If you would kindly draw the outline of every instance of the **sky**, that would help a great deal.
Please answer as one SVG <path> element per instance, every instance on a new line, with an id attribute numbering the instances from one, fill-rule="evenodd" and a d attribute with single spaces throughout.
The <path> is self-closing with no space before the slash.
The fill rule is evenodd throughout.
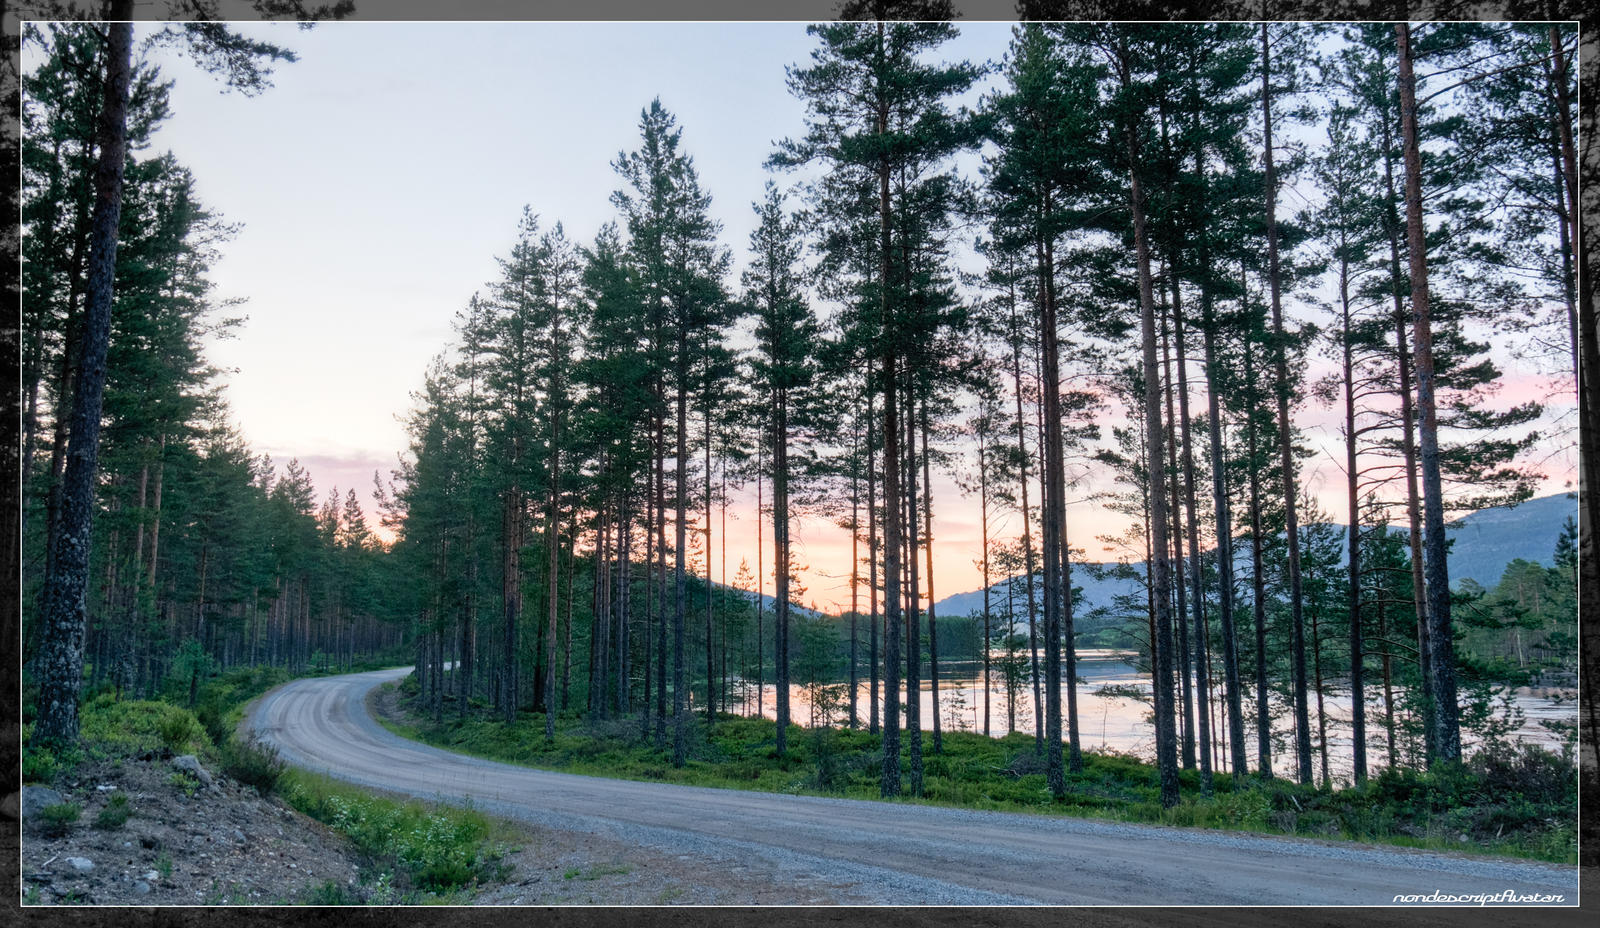
<path id="1" fill-rule="evenodd" d="M 402 421 L 431 359 L 453 341 L 452 316 L 497 276 L 496 256 L 508 254 L 524 204 L 581 243 L 617 217 L 608 196 L 622 185 L 610 161 L 637 145 L 639 112 L 656 96 L 676 116 L 737 266 L 742 264 L 774 141 L 804 133 L 804 107 L 786 90 L 784 66 L 805 62 L 814 44 L 801 23 L 343 23 L 299 30 L 290 25 L 240 24 L 241 32 L 288 46 L 301 60 L 278 68 L 273 87 L 253 99 L 222 91 L 222 85 L 170 51 L 150 53 L 173 84 L 170 119 L 152 140 L 154 152 L 169 149 L 194 172 L 200 200 L 242 228 L 212 272 L 219 298 L 243 298 L 247 321 L 234 337 L 210 345 L 210 358 L 225 371 L 232 417 L 254 448 L 281 465 L 297 457 L 323 493 L 356 487 L 370 510 L 373 471 L 388 477 L 407 441 Z M 935 592 L 939 597 L 980 587 L 978 505 L 960 494 L 951 475 L 934 474 Z M 848 605 L 849 534 L 813 518 L 795 528 L 806 601 L 829 609 Z M 1093 538 L 1123 530 L 1123 519 L 1088 501 L 1069 506 L 1069 533 L 1093 561 L 1114 559 Z M 997 59 L 1005 52 L 1011 24 L 968 22 L 942 52 L 946 58 Z M 755 565 L 753 490 L 735 501 L 728 527 L 728 579 L 745 556 Z M 1324 453 L 1308 466 L 1306 481 L 1338 513 L 1341 473 Z M 1337 411 L 1308 404 L 1299 418 L 1315 442 L 1337 441 Z M 1531 368 L 1512 368 L 1506 399 L 1549 389 L 1548 380 Z M 1107 474 L 1094 473 L 1076 496 L 1108 487 Z M 991 534 L 1020 531 L 1014 520 L 990 525 Z M 1307 195 L 1291 189 L 1280 202 L 1291 209 Z M 1558 476 L 1542 492 L 1565 488 Z"/>

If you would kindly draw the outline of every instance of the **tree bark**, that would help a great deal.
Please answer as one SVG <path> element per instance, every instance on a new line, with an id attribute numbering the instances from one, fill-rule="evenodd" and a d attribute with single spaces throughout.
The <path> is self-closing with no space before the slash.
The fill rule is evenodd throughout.
<path id="1" fill-rule="evenodd" d="M 55 543 L 50 573 L 45 578 L 38 671 L 40 687 L 39 712 L 32 737 L 34 744 L 75 744 L 79 727 L 78 706 L 87 618 L 86 601 L 94 503 L 94 490 L 110 328 L 126 148 L 127 120 L 132 62 L 132 0 L 118 0 L 112 5 L 107 52 L 107 67 L 97 133 L 100 153 L 95 176 L 95 197 L 80 378 L 73 396 L 69 445 L 63 479 L 62 530 Z"/>
<path id="2" fill-rule="evenodd" d="M 1153 647 L 1157 757 L 1161 802 L 1166 808 L 1177 804 L 1179 797 L 1176 730 L 1172 685 L 1174 644 L 1169 599 L 1171 588 L 1169 560 L 1168 516 L 1166 502 L 1160 372 L 1158 361 L 1151 258 L 1146 226 L 1140 170 L 1140 149 L 1136 125 L 1129 119 L 1124 127 L 1129 164 L 1129 199 L 1137 258 L 1143 353 L 1144 406 L 1150 491 L 1152 620 L 1155 632 Z M 1131 69 L 1125 48 L 1119 61 L 1121 82 L 1125 91 L 1132 87 Z"/>
<path id="3" fill-rule="evenodd" d="M 1395 25 L 1398 50 L 1402 132 L 1406 181 L 1407 231 L 1412 289 L 1414 345 L 1419 419 L 1420 457 L 1424 515 L 1424 550 L 1429 602 L 1428 629 L 1430 646 L 1427 672 L 1433 691 L 1434 712 L 1432 725 L 1440 762 L 1459 761 L 1461 753 L 1454 647 L 1443 510 L 1441 464 L 1438 429 L 1424 222 L 1422 212 L 1421 171 L 1409 24 L 1401 23 Z"/>
<path id="4" fill-rule="evenodd" d="M 1296 726 L 1296 753 L 1300 783 L 1312 782 L 1312 770 L 1304 631 L 1303 596 L 1297 511 L 1298 493 L 1294 461 L 1292 423 L 1289 414 L 1289 384 L 1286 337 L 1283 321 L 1277 227 L 1275 214 L 1276 190 L 1273 143 L 1270 79 L 1271 74 L 1268 25 L 1262 25 L 1262 106 L 1264 123 L 1265 211 L 1268 252 L 1268 279 L 1272 319 L 1280 462 L 1286 513 L 1286 536 L 1291 619 L 1291 654 Z"/>

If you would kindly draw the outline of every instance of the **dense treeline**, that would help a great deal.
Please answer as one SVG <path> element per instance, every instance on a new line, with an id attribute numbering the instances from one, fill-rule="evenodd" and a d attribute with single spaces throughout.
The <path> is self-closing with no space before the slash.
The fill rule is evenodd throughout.
<path id="1" fill-rule="evenodd" d="M 1117 623 L 1150 674 L 1162 802 L 1177 802 L 1179 768 L 1197 768 L 1201 782 L 1289 768 L 1300 781 L 1329 780 L 1334 727 L 1352 745 L 1349 771 L 1455 762 L 1508 656 L 1502 634 L 1573 600 L 1452 589 L 1442 526 L 1450 515 L 1529 498 L 1541 476 L 1526 464 L 1549 419 L 1539 400 L 1501 399 L 1503 348 L 1516 343 L 1557 374 L 1577 376 L 1573 29 L 1503 25 L 1020 25 L 1000 64 L 939 60 L 956 27 L 940 22 L 842 22 L 813 26 L 814 53 L 786 73 L 807 120 L 775 148 L 739 279 L 691 151 L 695 135 L 656 99 L 639 112 L 637 147 L 614 159 L 616 219 L 585 244 L 528 206 L 486 286 L 456 315 L 455 334 L 415 394 L 404 466 L 376 489 L 391 546 L 371 539 L 355 492 L 316 509 L 303 471 L 278 476 L 227 430 L 194 340 L 221 321 L 205 296 L 205 255 L 227 228 L 194 203 L 172 159 L 128 159 L 90 597 L 90 677 L 148 685 L 189 639 L 216 661 L 308 664 L 404 644 L 432 715 L 540 713 L 548 739 L 561 712 L 628 722 L 680 765 L 722 712 L 773 705 L 778 756 L 787 751 L 791 683 L 811 686 L 812 724 L 842 723 L 882 737 L 881 793 L 921 792 L 925 751 L 942 751 L 940 683 L 954 655 L 980 659 L 985 691 L 1032 692 L 1035 750 L 1057 797 L 1083 765 L 1076 700 L 1078 647 Z M 74 360 L 77 240 L 85 235 L 95 90 L 44 70 L 30 87 L 28 335 L 30 550 L 44 553 Z M 982 545 L 985 606 L 976 616 L 935 616 L 935 473 L 955 474 L 980 511 Z M 1073 582 L 1090 541 L 1068 516 L 1094 474 L 1113 474 L 1129 530 L 1113 540 L 1144 596 L 1087 614 Z M 834 618 L 804 610 L 794 532 L 801 519 L 830 521 L 850 534 L 849 611 Z M 738 493 L 757 498 L 762 542 L 728 577 L 727 515 Z M 1305 470 L 1316 454 L 1333 454 L 1345 511 L 1319 512 Z M 161 117 L 159 79 L 135 74 L 130 141 Z M 1321 448 L 1303 423 L 1318 409 L 1336 417 L 1338 442 Z M 55 32 L 51 55 L 98 54 L 86 38 Z M 1533 662 L 1565 660 L 1565 639 L 1549 636 Z M 1522 582 L 1567 585 L 1567 567 Z"/>
<path id="2" fill-rule="evenodd" d="M 80 570 L 81 622 L 68 646 L 77 653 L 82 685 L 149 697 L 173 676 L 193 681 L 227 666 L 267 664 L 297 672 L 349 665 L 359 656 L 399 652 L 411 633 L 382 595 L 384 565 L 354 489 L 318 504 L 310 474 L 292 459 L 283 468 L 251 451 L 230 421 L 216 370 L 203 356 L 204 339 L 227 336 L 241 321 L 213 294 L 208 271 L 234 230 L 195 196 L 193 176 L 172 153 L 148 153 L 149 139 L 168 114 L 169 80 L 115 44 L 115 29 L 55 23 L 28 27 L 26 40 L 39 62 L 24 82 L 22 309 L 23 658 L 27 682 L 49 684 L 50 640 L 60 641 L 63 539 Z M 123 151 L 114 250 L 96 239 L 97 168 L 117 146 Z M 92 543 L 74 546 L 68 473 L 84 456 L 83 444 L 92 444 Z M 96 252 L 114 253 L 114 289 L 93 365 L 84 355 L 96 348 L 90 311 Z M 126 55 L 125 138 L 107 144 L 105 76 L 119 53 Z M 73 418 L 97 370 L 100 412 Z M 230 72 L 247 93 L 265 86 L 263 72 Z M 284 50 L 260 45 L 250 51 L 264 61 L 293 59 Z M 230 33 L 211 33 L 220 51 Z M 82 437 L 92 419 L 99 434 Z"/>

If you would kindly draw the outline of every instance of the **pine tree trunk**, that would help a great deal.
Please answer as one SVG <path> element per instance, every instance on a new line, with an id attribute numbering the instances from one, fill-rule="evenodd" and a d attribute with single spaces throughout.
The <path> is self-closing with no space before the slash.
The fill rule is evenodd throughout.
<path id="1" fill-rule="evenodd" d="M 1063 798 L 1066 788 L 1062 754 L 1060 654 L 1063 604 L 1062 575 L 1064 468 L 1061 426 L 1058 326 L 1053 257 L 1050 242 L 1042 235 L 1036 239 L 1035 248 L 1040 289 L 1040 316 L 1041 374 L 1044 458 L 1042 505 L 1042 551 L 1044 574 L 1044 642 L 1045 648 L 1044 737 L 1047 785 L 1054 797 Z M 1044 198 L 1042 214 L 1049 215 L 1049 197 Z"/>
<path id="2" fill-rule="evenodd" d="M 1430 646 L 1426 674 L 1430 678 L 1434 706 L 1433 727 L 1439 761 L 1454 762 L 1461 756 L 1454 649 L 1442 495 L 1441 454 L 1439 445 L 1424 221 L 1422 214 L 1421 171 L 1416 118 L 1415 83 L 1411 58 L 1409 24 L 1395 25 L 1398 49 L 1402 134 L 1406 180 L 1407 229 L 1412 291 L 1415 364 L 1418 402 L 1421 476 L 1424 507 L 1424 553 L 1429 605 L 1428 628 Z"/>
<path id="3" fill-rule="evenodd" d="M 983 699 L 983 732 L 985 737 L 991 737 L 991 668 L 990 651 L 992 636 L 991 627 L 989 542 L 988 537 L 988 485 L 989 465 L 986 444 L 988 424 L 978 430 L 978 472 L 980 495 L 980 538 L 982 555 L 980 565 L 982 577 L 983 603 L 983 632 L 981 640 L 984 694 Z"/>
<path id="4" fill-rule="evenodd" d="M 1208 796 L 1213 788 L 1211 702 L 1209 639 L 1204 602 L 1204 588 L 1198 529 L 1196 482 L 1187 373 L 1188 362 L 1181 299 L 1181 276 L 1175 251 L 1173 266 L 1173 313 L 1177 371 L 1176 386 L 1179 404 L 1179 425 L 1182 448 L 1183 493 L 1190 565 L 1191 595 L 1193 607 L 1193 630 L 1196 698 L 1200 707 L 1197 732 L 1202 788 Z"/>
<path id="5" fill-rule="evenodd" d="M 560 465 L 559 418 L 552 425 L 549 484 L 545 532 L 547 582 L 546 587 L 546 643 L 544 651 L 545 677 L 543 694 L 545 706 L 545 735 L 547 742 L 554 739 L 555 696 L 557 675 L 555 670 L 557 646 L 559 595 L 559 559 L 560 543 L 558 531 Z M 552 397 L 561 388 L 558 383 L 552 386 Z"/>
<path id="6" fill-rule="evenodd" d="M 617 590 L 615 600 L 618 605 L 616 621 L 617 627 L 617 657 L 616 664 L 617 710 L 620 717 L 631 710 L 631 665 L 630 640 L 632 589 L 632 556 L 631 513 L 626 488 L 621 493 L 620 511 L 618 520 L 617 565 Z"/>
<path id="7" fill-rule="evenodd" d="M 924 544 L 925 561 L 928 574 L 927 583 L 931 702 L 933 707 L 933 753 L 942 754 L 942 735 L 940 713 L 939 671 L 937 621 L 935 602 L 933 556 L 933 537 L 931 523 L 931 491 L 929 430 L 926 396 L 920 406 L 920 426 L 922 447 Z"/>
<path id="8" fill-rule="evenodd" d="M 851 451 L 851 571 L 850 575 L 851 601 L 849 625 L 849 682 L 848 724 L 851 729 L 859 729 L 858 694 L 858 644 L 859 590 L 860 576 L 859 565 L 860 451 L 861 424 L 859 399 L 854 407 L 853 440 Z"/>
<path id="9" fill-rule="evenodd" d="M 762 458 L 764 439 L 758 437 L 756 478 L 757 490 L 757 526 L 758 534 L 757 557 L 758 562 L 755 583 L 756 588 L 755 593 L 757 616 L 756 643 L 757 647 L 757 688 L 756 717 L 764 717 L 764 595 L 763 591 L 764 573 L 764 540 L 762 534 Z"/>
<path id="10" fill-rule="evenodd" d="M 1349 635 L 1352 715 L 1353 778 L 1357 785 L 1364 783 L 1367 776 L 1365 699 L 1363 685 L 1364 657 L 1363 651 L 1360 542 L 1359 473 L 1358 469 L 1353 344 L 1349 289 L 1350 273 L 1344 248 L 1341 247 L 1339 284 L 1343 328 L 1342 351 L 1342 369 L 1345 391 L 1345 418 L 1348 522 L 1347 537 Z"/>
<path id="11" fill-rule="evenodd" d="M 775 390 L 772 402 L 773 490 L 773 516 L 775 551 L 775 609 L 774 650 L 776 674 L 776 749 L 779 757 L 785 756 L 787 745 L 787 730 L 791 720 L 789 693 L 789 662 L 788 658 L 790 579 L 791 568 L 789 535 L 787 429 L 787 399 L 784 389 Z"/>
<path id="12" fill-rule="evenodd" d="M 1177 420 L 1174 397 L 1175 381 L 1171 367 L 1171 351 L 1169 322 L 1164 299 L 1159 310 L 1161 317 L 1161 351 L 1163 374 L 1162 386 L 1166 410 L 1167 467 L 1172 475 L 1172 486 L 1170 491 L 1173 585 L 1176 602 L 1175 656 L 1178 666 L 1182 767 L 1191 770 L 1196 767 L 1196 717 L 1191 672 L 1191 644 L 1188 620 L 1188 606 L 1183 538 L 1181 486 L 1179 482 Z"/>
<path id="13" fill-rule="evenodd" d="M 1022 503 L 1024 568 L 1028 618 L 1030 661 L 1030 669 L 1036 724 L 1035 755 L 1043 755 L 1044 735 L 1041 710 L 1043 704 L 1038 662 L 1036 627 L 1037 606 L 1034 579 L 1035 574 L 1031 527 L 1025 427 L 1021 380 L 1020 338 L 1014 338 L 1012 344 L 1013 378 L 1016 412 L 1019 482 Z M 1015 314 L 1017 301 L 1013 291 L 1010 302 L 1013 315 L 1013 333 L 1020 330 Z"/>
<path id="14" fill-rule="evenodd" d="M 1137 128 L 1130 118 L 1124 127 L 1129 164 L 1129 197 L 1138 267 L 1143 352 L 1144 406 L 1150 491 L 1152 620 L 1154 625 L 1154 681 L 1157 753 L 1161 803 L 1168 808 L 1179 800 L 1176 728 L 1172 689 L 1173 635 L 1169 600 L 1170 590 L 1168 520 L 1165 483 L 1160 373 L 1157 358 L 1157 345 L 1150 249 L 1146 231 Z M 1121 82 L 1125 89 L 1132 85 L 1129 63 L 1125 56 L 1119 61 Z"/>
<path id="15" fill-rule="evenodd" d="M 1258 722 L 1257 735 L 1258 772 L 1264 780 L 1274 777 L 1271 758 L 1271 720 L 1268 681 L 1268 661 L 1266 637 L 1265 586 L 1263 571 L 1263 533 L 1260 477 L 1261 465 L 1256 414 L 1253 409 L 1246 413 L 1246 423 L 1249 463 L 1249 488 L 1251 534 L 1253 614 L 1256 652 L 1255 689 Z M 1245 348 L 1245 384 L 1255 385 L 1254 344 L 1247 338 Z"/>
<path id="16" fill-rule="evenodd" d="M 1262 106 L 1264 123 L 1265 211 L 1268 253 L 1268 278 L 1272 323 L 1280 464 L 1286 516 L 1286 536 L 1291 619 L 1291 654 L 1296 726 L 1296 752 L 1300 783 L 1312 782 L 1312 770 L 1304 631 L 1303 596 L 1297 511 L 1298 495 L 1294 459 L 1292 422 L 1289 415 L 1289 383 L 1286 336 L 1283 323 L 1279 256 L 1275 206 L 1276 201 L 1270 81 L 1271 74 L 1268 27 L 1262 24 Z"/>
<path id="17" fill-rule="evenodd" d="M 510 723 L 515 722 L 518 705 L 517 680 L 517 626 L 521 610 L 521 588 L 522 506 L 520 491 L 514 484 L 506 493 L 503 502 L 503 527 L 502 627 L 501 683 L 502 699 L 501 708 L 504 721 Z"/>
<path id="18" fill-rule="evenodd" d="M 871 366 L 869 361 L 864 377 L 864 388 L 867 395 L 867 433 L 865 437 L 868 458 L 867 475 L 867 506 L 869 526 L 868 539 L 870 619 L 869 642 L 869 733 L 878 734 L 880 730 L 880 675 L 879 652 L 880 637 L 879 584 L 879 551 L 876 491 L 877 484 L 876 446 L 872 439 L 871 431 L 874 421 L 874 403 L 871 387 Z"/>
<path id="19" fill-rule="evenodd" d="M 704 476 L 706 493 L 705 508 L 706 525 L 705 534 L 705 643 L 707 699 L 706 704 L 706 717 L 708 728 L 714 723 L 716 708 L 715 668 L 714 664 L 711 565 L 712 535 L 712 459 L 711 410 L 708 396 L 705 407 L 704 454 L 705 472 Z"/>
<path id="20" fill-rule="evenodd" d="M 919 572 L 917 553 L 919 536 L 917 510 L 917 447 L 915 439 L 915 400 L 912 373 L 908 365 L 904 394 L 906 398 L 904 438 L 905 442 L 905 506 L 903 513 L 905 520 L 905 550 L 907 576 L 904 594 L 907 602 L 906 619 L 906 738 L 908 742 L 908 789 L 912 796 L 922 796 L 923 768 L 921 698 L 921 626 Z"/>
<path id="21" fill-rule="evenodd" d="M 652 461 L 646 461 L 644 479 L 645 518 L 642 527 L 644 532 L 646 555 L 644 566 L 644 644 L 641 710 L 641 739 L 649 738 L 653 687 L 653 625 L 655 614 L 654 579 L 655 551 L 655 496 L 653 492 L 653 439 L 652 435 Z"/>
<path id="22" fill-rule="evenodd" d="M 686 716 L 684 639 L 686 631 L 686 580 L 688 497 L 687 364 L 687 328 L 680 316 L 678 340 L 678 387 L 676 401 L 676 463 L 675 482 L 676 500 L 673 636 L 673 766 L 682 768 L 687 758 L 687 721 Z"/>
<path id="23" fill-rule="evenodd" d="M 1390 281 L 1396 336 L 1397 391 L 1400 397 L 1402 442 L 1407 499 L 1410 563 L 1418 645 L 1417 658 L 1421 683 L 1425 755 L 1431 759 L 1438 754 L 1434 739 L 1432 682 L 1428 672 L 1428 602 L 1422 550 L 1421 501 L 1417 475 L 1416 419 L 1412 381 L 1412 362 L 1406 330 L 1411 317 L 1404 304 L 1397 194 L 1393 176 L 1392 141 L 1389 135 L 1389 115 L 1386 109 L 1383 121 L 1384 166 L 1386 187 L 1385 216 L 1390 255 Z"/>
<path id="24" fill-rule="evenodd" d="M 42 629 L 37 666 L 39 683 L 38 714 L 32 736 L 33 744 L 73 744 L 78 738 L 78 699 L 81 683 L 96 469 L 110 327 L 118 227 L 121 212 L 132 57 L 131 0 L 118 0 L 112 6 L 102 107 L 97 131 L 100 154 L 95 176 L 95 201 L 80 379 L 73 397 L 69 445 L 63 481 L 61 518 L 62 530 L 55 542 L 50 572 L 46 575 L 41 613 Z"/>
<path id="25" fill-rule="evenodd" d="M 658 441 L 656 459 L 656 523 L 651 529 L 657 533 L 656 548 L 656 666 L 655 744 L 658 749 L 666 747 L 668 641 L 667 570 L 665 463 L 666 445 L 665 416 L 657 416 Z"/>
<path id="26" fill-rule="evenodd" d="M 884 564 L 885 678 L 885 699 L 883 733 L 883 766 L 879 789 L 883 797 L 897 796 L 900 792 L 900 690 L 899 669 L 901 637 L 900 553 L 901 547 L 899 424 L 898 419 L 896 329 L 891 316 L 890 285 L 891 243 L 889 181 L 891 168 L 886 154 L 880 157 L 878 168 L 879 191 L 880 281 L 879 325 L 882 332 L 881 372 L 883 393 Z M 887 102 L 879 98 L 875 130 L 881 138 L 888 128 Z M 885 26 L 881 19 L 876 25 L 879 62 L 883 59 Z"/>

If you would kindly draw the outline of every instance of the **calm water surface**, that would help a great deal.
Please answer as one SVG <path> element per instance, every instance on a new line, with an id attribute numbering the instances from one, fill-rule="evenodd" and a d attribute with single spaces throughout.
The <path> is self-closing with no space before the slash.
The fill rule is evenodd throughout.
<path id="1" fill-rule="evenodd" d="M 1129 652 L 1084 650 L 1078 653 L 1077 696 L 1080 744 L 1085 749 L 1108 749 L 1155 760 L 1150 675 L 1136 670 Z M 943 731 L 983 732 L 999 738 L 1010 731 L 1007 692 L 997 665 L 991 667 L 991 686 L 985 691 L 981 662 L 969 661 L 940 662 L 939 717 Z M 1525 718 L 1512 737 L 1555 749 L 1560 739 L 1539 724 L 1543 720 L 1576 722 L 1575 703 L 1529 696 L 1515 696 L 1511 703 Z M 1347 695 L 1330 695 L 1323 701 L 1328 723 L 1329 772 L 1336 778 L 1349 777 L 1351 743 L 1348 735 L 1351 702 Z M 1294 774 L 1292 708 L 1274 702 L 1274 768 L 1281 774 Z M 791 685 L 791 715 L 796 724 L 844 723 L 849 700 L 841 695 L 839 708 L 825 721 L 813 707 L 805 686 Z M 1385 760 L 1381 689 L 1368 689 L 1369 761 L 1376 767 Z M 1016 729 L 1032 735 L 1035 723 L 1031 678 L 1025 668 L 1016 708 Z M 1226 769 L 1225 727 L 1221 718 L 1220 687 L 1213 682 L 1212 730 L 1218 733 L 1214 769 Z M 732 694 L 734 712 L 748 714 L 756 712 L 756 690 L 753 683 L 736 683 Z M 923 731 L 932 731 L 933 692 L 924 667 L 920 704 Z M 1314 769 L 1320 774 L 1317 704 L 1313 693 L 1310 709 Z M 864 726 L 869 713 L 870 682 L 863 676 L 858 685 L 858 713 Z M 767 718 L 775 717 L 776 689 L 769 683 L 764 688 L 759 712 Z M 1256 733 L 1247 704 L 1245 733 L 1250 763 L 1256 759 Z M 1066 688 L 1064 684 L 1062 705 L 1065 716 Z M 988 728 L 983 713 L 988 703 Z"/>

